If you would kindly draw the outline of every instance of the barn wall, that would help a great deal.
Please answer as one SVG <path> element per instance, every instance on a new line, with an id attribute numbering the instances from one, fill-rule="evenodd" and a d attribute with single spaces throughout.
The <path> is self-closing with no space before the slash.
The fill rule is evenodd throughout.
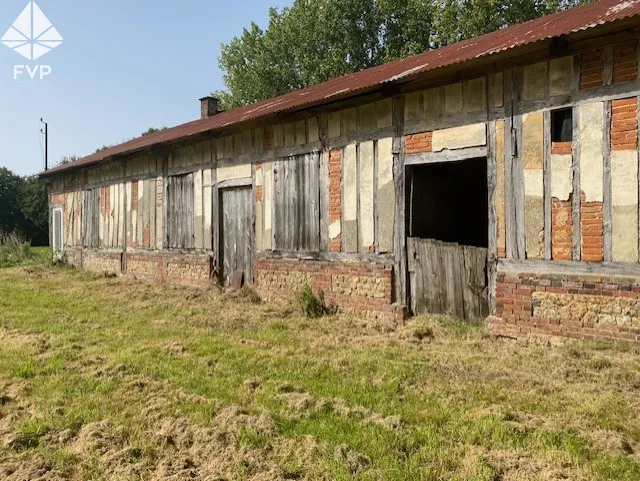
<path id="1" fill-rule="evenodd" d="M 513 92 L 511 100 L 505 97 L 505 105 L 511 103 L 516 114 L 510 121 L 516 130 L 512 136 L 504 135 L 500 119 L 496 121 L 496 166 L 499 170 L 495 193 L 497 256 L 495 310 L 489 324 L 494 333 L 511 336 L 552 335 L 588 339 L 601 338 L 640 342 L 640 326 L 636 312 L 640 307 L 640 271 L 636 268 L 639 257 L 638 226 L 638 84 L 637 42 L 609 46 L 513 70 L 504 77 L 511 77 L 512 84 L 505 83 L 505 92 Z M 556 143 L 551 134 L 553 111 L 564 107 L 571 108 L 573 117 L 573 141 Z M 522 96 L 517 95 L 522 81 Z"/>
<path id="2" fill-rule="evenodd" d="M 261 126 L 215 134 L 209 139 L 180 145 L 161 153 L 139 155 L 52 179 L 52 204 L 65 206 L 65 245 L 74 262 L 101 269 L 106 265 L 143 278 L 206 283 L 219 270 L 219 189 L 248 185 L 253 190 L 254 214 L 255 283 L 267 297 L 293 293 L 305 279 L 345 307 L 387 313 L 407 303 L 405 208 L 405 177 L 412 166 L 486 156 L 489 193 L 489 267 L 494 332 L 521 335 L 547 330 L 551 334 L 574 332 L 563 328 L 538 327 L 539 318 L 562 324 L 567 311 L 557 306 L 575 302 L 567 296 L 608 296 L 585 280 L 580 287 L 557 286 L 558 281 L 535 273 L 551 269 L 555 275 L 571 276 L 586 265 L 593 271 L 608 264 L 634 275 L 640 252 L 638 205 L 638 47 L 636 41 L 599 47 L 500 71 L 480 71 L 444 82 L 374 101 L 292 115 Z M 310 154 L 317 154 L 318 190 L 304 195 L 317 196 L 319 248 L 311 252 L 283 252 L 276 250 L 275 235 L 284 230 L 275 214 L 278 195 L 278 165 Z M 171 217 L 166 198 L 168 176 L 193 174 L 193 200 L 185 212 L 193 223 L 193 245 L 186 249 L 168 249 L 166 220 Z M 86 188 L 100 188 L 100 249 L 82 249 L 82 198 Z M 559 141 L 553 136 L 554 111 L 565 108 L 572 112 L 571 141 Z M 343 287 L 348 272 L 353 293 L 365 293 L 373 281 L 385 293 L 351 302 Z M 540 295 L 549 286 L 568 290 L 545 298 L 545 310 L 539 309 Z M 596 302 L 583 303 L 590 313 Z M 625 293 L 626 304 L 638 301 Z M 520 286 L 532 282 L 536 289 Z"/>

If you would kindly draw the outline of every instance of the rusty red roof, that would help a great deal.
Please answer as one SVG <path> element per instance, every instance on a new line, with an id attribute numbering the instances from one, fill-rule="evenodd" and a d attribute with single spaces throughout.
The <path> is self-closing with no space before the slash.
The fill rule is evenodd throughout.
<path id="1" fill-rule="evenodd" d="M 540 41 L 577 32 L 638 15 L 640 11 L 640 0 L 602 0 L 512 26 L 481 36 L 455 43 L 448 46 L 333 79 L 316 85 L 263 101 L 217 114 L 209 118 L 197 120 L 128 141 L 69 163 L 52 168 L 41 175 L 48 175 L 77 167 L 91 165 L 114 156 L 130 153 L 154 146 L 171 142 L 279 113 L 298 110 L 315 105 L 324 104 L 356 95 L 366 90 L 373 90 L 388 84 L 398 83 L 432 70 L 488 56 Z"/>

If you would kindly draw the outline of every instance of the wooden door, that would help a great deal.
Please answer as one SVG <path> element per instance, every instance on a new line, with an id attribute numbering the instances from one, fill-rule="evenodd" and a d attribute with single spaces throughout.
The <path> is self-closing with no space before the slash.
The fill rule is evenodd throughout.
<path id="1" fill-rule="evenodd" d="M 447 314 L 463 319 L 484 318 L 489 315 L 487 269 L 487 249 L 442 242 L 430 239 L 414 238 L 409 237 L 407 243 L 411 300 L 411 307 L 414 314 L 431 313 Z"/>
<path id="2" fill-rule="evenodd" d="M 220 191 L 220 254 L 221 280 L 224 285 L 230 285 L 234 271 L 240 271 L 244 273 L 245 282 L 252 283 L 253 239 L 253 199 L 251 187 L 225 188 Z"/>

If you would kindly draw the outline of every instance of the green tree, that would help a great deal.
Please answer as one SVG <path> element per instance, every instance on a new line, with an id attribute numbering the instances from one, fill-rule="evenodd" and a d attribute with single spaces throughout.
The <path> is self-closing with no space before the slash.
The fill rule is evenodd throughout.
<path id="1" fill-rule="evenodd" d="M 48 245 L 48 224 L 49 220 L 48 209 L 47 190 L 45 182 L 36 176 L 22 178 L 20 208 L 22 214 L 23 230 L 24 235 L 32 244 L 37 246 Z"/>
<path id="2" fill-rule="evenodd" d="M 167 129 L 167 127 L 165 126 L 161 128 L 157 128 L 151 127 L 142 133 L 141 136 L 145 136 L 154 133 Z"/>
<path id="3" fill-rule="evenodd" d="M 23 220 L 21 212 L 20 195 L 21 187 L 23 179 L 7 169 L 0 167 L 0 232 L 9 233 L 14 232 L 23 233 Z"/>
<path id="4" fill-rule="evenodd" d="M 35 245 L 48 245 L 48 210 L 46 188 L 46 183 L 37 177 L 21 177 L 5 168 L 0 168 L 0 233 L 17 233 Z"/>
<path id="5" fill-rule="evenodd" d="M 296 0 L 290 8 L 270 9 L 268 27 L 264 30 L 254 23 L 244 29 L 241 35 L 222 45 L 219 60 L 227 90 L 214 93 L 226 108 L 245 105 L 313 85 L 326 80 L 499 29 L 582 3 L 590 0 Z"/>

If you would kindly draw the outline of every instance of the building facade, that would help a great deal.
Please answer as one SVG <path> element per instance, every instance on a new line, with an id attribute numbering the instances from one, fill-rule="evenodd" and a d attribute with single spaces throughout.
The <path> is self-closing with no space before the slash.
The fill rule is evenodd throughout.
<path id="1" fill-rule="evenodd" d="M 640 9 L 636 2 L 604 0 L 335 80 L 247 107 L 220 113 L 214 98 L 201 99 L 201 120 L 139 138 L 41 174 L 49 180 L 52 244 L 71 264 L 88 269 L 121 273 L 143 279 L 196 284 L 244 279 L 266 298 L 290 297 L 308 283 L 341 308 L 399 320 L 409 313 L 438 312 L 464 317 L 486 317 L 493 333 L 512 336 L 543 335 L 640 341 L 640 254 L 638 122 Z"/>

